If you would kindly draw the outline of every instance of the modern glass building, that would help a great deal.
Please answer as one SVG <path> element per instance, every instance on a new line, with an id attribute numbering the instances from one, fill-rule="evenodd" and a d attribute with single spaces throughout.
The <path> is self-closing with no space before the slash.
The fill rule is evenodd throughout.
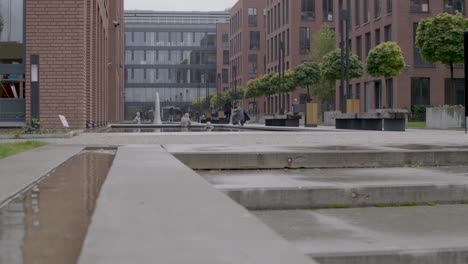
<path id="1" fill-rule="evenodd" d="M 126 73 L 125 94 L 126 119 L 132 119 L 137 111 L 143 112 L 143 118 L 151 116 L 146 116 L 154 106 L 156 92 L 159 92 L 162 107 L 179 107 L 183 111 L 187 111 L 192 101 L 211 92 L 216 92 L 216 64 L 217 60 L 216 49 L 217 43 L 216 24 L 225 23 L 229 20 L 229 12 L 165 12 L 143 11 L 125 11 L 125 18 L 126 45 L 125 58 Z"/>

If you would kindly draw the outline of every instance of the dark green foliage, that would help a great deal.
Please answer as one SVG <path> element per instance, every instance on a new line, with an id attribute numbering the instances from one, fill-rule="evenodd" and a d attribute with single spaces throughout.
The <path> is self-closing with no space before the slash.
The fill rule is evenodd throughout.
<path id="1" fill-rule="evenodd" d="M 369 53 L 367 60 L 367 71 L 371 76 L 376 77 L 383 77 L 387 79 L 398 76 L 405 65 L 404 60 L 400 46 L 394 42 L 383 42 L 377 46 L 372 49 Z"/>

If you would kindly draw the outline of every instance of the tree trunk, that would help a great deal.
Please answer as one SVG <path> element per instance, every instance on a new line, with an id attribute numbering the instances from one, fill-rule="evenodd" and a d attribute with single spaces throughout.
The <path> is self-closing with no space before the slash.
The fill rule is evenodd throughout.
<path id="1" fill-rule="evenodd" d="M 453 61 L 450 61 L 451 78 L 451 86 L 450 97 L 450 101 L 453 102 L 453 100 L 452 96 L 455 90 L 454 79 L 454 68 Z"/>

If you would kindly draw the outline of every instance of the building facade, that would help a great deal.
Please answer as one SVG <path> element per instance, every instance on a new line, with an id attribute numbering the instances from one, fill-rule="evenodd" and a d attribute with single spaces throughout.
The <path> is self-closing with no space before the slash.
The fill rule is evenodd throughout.
<path id="1" fill-rule="evenodd" d="M 217 72 L 217 92 L 221 93 L 229 89 L 229 62 L 230 57 L 229 48 L 229 37 L 230 23 L 221 23 L 217 25 Z"/>
<path id="2" fill-rule="evenodd" d="M 154 102 L 158 91 L 163 107 L 178 107 L 187 112 L 192 101 L 200 97 L 204 97 L 208 93 L 216 91 L 217 73 L 217 23 L 227 23 L 229 17 L 227 12 L 165 12 L 143 11 L 126 11 L 125 16 L 126 24 L 125 28 L 126 40 L 125 62 L 126 72 L 125 94 L 126 118 L 130 119 L 134 117 L 136 112 L 143 112 L 143 118 L 152 119 L 149 115 L 154 107 Z"/>
<path id="3" fill-rule="evenodd" d="M 265 0 L 239 0 L 230 11 L 230 39 L 229 43 L 230 57 L 230 85 L 231 89 L 235 90 L 239 87 L 245 87 L 248 81 L 255 78 L 265 73 L 265 66 L 264 62 L 265 56 L 265 28 L 263 12 L 265 8 Z"/>
<path id="4" fill-rule="evenodd" d="M 304 62 L 309 60 L 313 41 L 313 35 L 320 30 L 321 26 L 326 24 L 333 27 L 335 18 L 334 11 L 334 0 L 304 0 L 300 1 L 286 0 L 266 0 L 266 8 L 265 12 L 266 16 L 266 73 L 277 73 L 284 67 L 285 71 L 293 69 Z M 299 99 L 303 106 L 307 98 L 305 89 L 299 88 L 295 92 L 285 95 L 284 101 L 286 111 L 289 111 L 291 104 L 294 99 Z M 266 99 L 263 103 L 263 107 L 260 107 L 264 113 L 277 113 L 279 108 L 278 103 L 278 96 L 274 95 Z M 280 51 L 281 43 L 284 43 L 284 63 L 281 57 L 283 52 Z"/>
<path id="5" fill-rule="evenodd" d="M 416 29 L 419 21 L 425 18 L 432 17 L 443 12 L 453 13 L 457 12 L 466 13 L 464 0 L 411 0 L 407 1 L 377 0 L 362 0 L 350 1 L 335 0 L 335 5 L 343 5 L 343 9 L 349 9 L 351 25 L 349 35 L 352 50 L 364 63 L 370 50 L 381 42 L 388 41 L 396 42 L 401 46 L 405 60 L 406 66 L 398 77 L 388 80 L 366 76 L 351 81 L 348 89 L 342 89 L 337 85 L 336 99 L 337 103 L 337 109 L 344 110 L 340 103 L 350 98 L 359 99 L 362 113 L 373 109 L 392 108 L 409 108 L 415 105 L 440 105 L 447 104 L 451 105 L 464 104 L 464 78 L 463 67 L 455 67 L 455 90 L 450 87 L 450 69 L 446 65 L 427 63 L 422 57 L 415 44 Z M 338 21 L 335 27 L 338 28 Z"/>
<path id="6" fill-rule="evenodd" d="M 123 32 L 123 1 L 91 0 L 58 1 L 54 0 L 0 0 L 0 11 L 4 23 L 0 41 L 0 74 L 1 78 L 0 109 L 0 126 L 20 125 L 27 123 L 31 120 L 39 121 L 42 128 L 52 128 L 63 127 L 57 115 L 65 115 L 71 127 L 78 128 L 95 127 L 104 125 L 111 121 L 119 121 L 123 118 L 122 105 L 123 56 Z"/>

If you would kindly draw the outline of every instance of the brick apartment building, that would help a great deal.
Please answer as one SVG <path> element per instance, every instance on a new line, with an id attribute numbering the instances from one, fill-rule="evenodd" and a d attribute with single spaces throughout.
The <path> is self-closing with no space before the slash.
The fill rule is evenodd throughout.
<path id="1" fill-rule="evenodd" d="M 230 87 L 235 90 L 239 87 L 245 87 L 248 81 L 255 78 L 265 73 L 265 66 L 264 62 L 265 52 L 265 28 L 263 12 L 265 8 L 265 0 L 240 0 L 234 5 L 230 11 L 230 38 L 229 42 L 230 56 Z"/>
<path id="2" fill-rule="evenodd" d="M 217 88 L 219 92 L 223 92 L 229 89 L 229 66 L 230 62 L 229 47 L 229 37 L 230 23 L 221 23 L 217 25 L 217 67 Z"/>
<path id="3" fill-rule="evenodd" d="M 334 28 L 333 20 L 335 20 L 333 0 L 304 0 L 300 1 L 288 0 L 266 0 L 266 70 L 268 73 L 273 72 L 280 72 L 281 64 L 280 41 L 284 42 L 285 53 L 284 66 L 285 70 L 293 69 L 309 59 L 313 40 L 312 37 L 325 23 Z M 287 112 L 294 98 L 300 99 L 302 103 L 305 103 L 306 95 L 305 89 L 298 89 L 293 93 L 286 95 L 285 101 L 285 105 Z M 268 98 L 263 104 L 263 112 L 268 113 L 274 113 L 278 112 L 278 96 L 276 95 Z"/>
<path id="4" fill-rule="evenodd" d="M 363 0 L 349 1 L 335 0 L 335 5 L 341 5 L 350 11 L 351 25 L 349 39 L 353 51 L 364 63 L 370 49 L 384 41 L 394 41 L 400 45 L 407 65 L 399 76 L 388 81 L 367 76 L 351 81 L 348 89 L 341 90 L 338 85 L 336 95 L 337 109 L 341 109 L 340 102 L 348 98 L 360 99 L 360 111 L 368 111 L 373 109 L 409 107 L 413 105 L 421 105 L 464 104 L 464 82 L 463 67 L 456 67 L 454 72 L 455 78 L 455 90 L 450 89 L 450 68 L 441 64 L 432 64 L 423 60 L 415 44 L 415 34 L 418 23 L 422 19 L 435 16 L 443 12 L 455 13 L 457 11 L 465 13 L 465 0 L 415 0 L 403 1 L 381 0 Z M 339 10 L 335 10 L 336 17 Z M 336 29 L 340 22 L 336 22 Z"/>
<path id="5" fill-rule="evenodd" d="M 123 82 L 124 78 L 123 63 L 123 0 L 71 0 L 67 1 L 55 0 L 0 0 L 0 14 L 5 22 L 0 37 L 0 91 L 0 126 L 14 126 L 26 123 L 35 118 L 39 118 L 42 129 L 62 127 L 58 115 L 63 114 L 73 128 L 83 128 L 100 126 L 123 119 Z"/>

